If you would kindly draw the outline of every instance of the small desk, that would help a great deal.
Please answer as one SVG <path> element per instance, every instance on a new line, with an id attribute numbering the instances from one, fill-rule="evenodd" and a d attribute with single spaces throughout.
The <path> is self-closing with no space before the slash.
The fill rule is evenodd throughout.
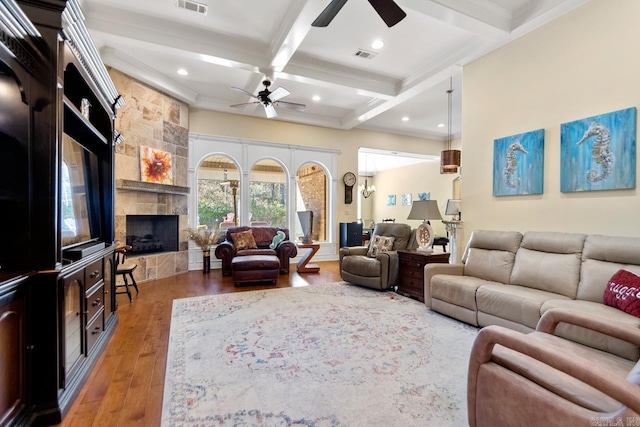
<path id="1" fill-rule="evenodd" d="M 399 264 L 399 273 L 397 293 L 401 295 L 410 296 L 415 298 L 424 303 L 424 266 L 428 263 L 449 263 L 450 253 L 429 253 L 412 250 L 398 250 Z"/>
<path id="2" fill-rule="evenodd" d="M 318 252 L 320 245 L 316 243 L 312 243 L 308 244 L 298 243 L 296 247 L 303 249 L 310 249 L 300 260 L 297 264 L 297 271 L 300 273 L 314 273 L 319 272 L 320 268 L 318 264 L 309 264 L 314 255 Z"/>

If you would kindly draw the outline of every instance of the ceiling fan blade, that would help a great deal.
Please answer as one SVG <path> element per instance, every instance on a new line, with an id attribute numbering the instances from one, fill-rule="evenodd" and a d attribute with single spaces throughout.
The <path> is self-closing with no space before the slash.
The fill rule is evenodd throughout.
<path id="1" fill-rule="evenodd" d="M 368 0 L 369 2 L 384 21 L 388 27 L 392 27 L 406 17 L 406 13 L 392 0 Z"/>
<path id="2" fill-rule="evenodd" d="M 273 105 L 271 104 L 267 104 L 269 105 L 264 105 L 264 107 L 267 118 L 273 118 L 277 116 L 277 113 Z"/>
<path id="3" fill-rule="evenodd" d="M 282 98 L 289 95 L 290 93 L 288 90 L 282 87 L 278 87 L 272 92 L 268 95 L 268 98 L 273 102 L 277 101 Z"/>
<path id="4" fill-rule="evenodd" d="M 292 109 L 299 111 L 303 111 L 306 109 L 306 105 L 297 103 L 279 101 L 275 103 L 276 106 L 281 107 Z"/>
<path id="5" fill-rule="evenodd" d="M 242 103 L 238 104 L 230 105 L 230 107 L 243 107 L 243 106 L 259 104 L 260 103 L 259 101 L 255 101 L 255 102 Z"/>
<path id="6" fill-rule="evenodd" d="M 348 0 L 332 0 L 331 2 L 316 19 L 312 24 L 313 27 L 327 27 L 334 18 L 347 1 Z"/>
<path id="7" fill-rule="evenodd" d="M 255 95 L 243 89 L 236 87 L 231 87 L 229 88 L 235 91 L 240 92 L 253 98 L 254 98 L 258 99 L 259 98 Z"/>

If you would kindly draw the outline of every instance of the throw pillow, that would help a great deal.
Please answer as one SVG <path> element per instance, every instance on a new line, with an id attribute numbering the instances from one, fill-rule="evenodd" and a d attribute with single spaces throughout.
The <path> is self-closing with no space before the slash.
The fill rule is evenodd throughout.
<path id="1" fill-rule="evenodd" d="M 626 270 L 621 269 L 610 278 L 605 289 L 603 300 L 604 304 L 610 306 L 617 308 L 636 317 L 640 317 L 640 276 Z"/>
<path id="2" fill-rule="evenodd" d="M 248 249 L 256 249 L 257 245 L 255 239 L 251 230 L 240 232 L 231 234 L 232 239 L 235 246 L 237 250 Z"/>
<path id="3" fill-rule="evenodd" d="M 272 242 L 270 245 L 270 249 L 276 249 L 279 243 L 283 241 L 284 240 L 286 236 L 284 232 L 280 230 L 278 230 L 276 234 L 273 238 Z"/>
<path id="4" fill-rule="evenodd" d="M 370 245 L 369 251 L 366 256 L 375 258 L 379 252 L 383 252 L 392 251 L 393 245 L 395 239 L 394 237 L 382 236 L 375 235 L 373 240 Z"/>

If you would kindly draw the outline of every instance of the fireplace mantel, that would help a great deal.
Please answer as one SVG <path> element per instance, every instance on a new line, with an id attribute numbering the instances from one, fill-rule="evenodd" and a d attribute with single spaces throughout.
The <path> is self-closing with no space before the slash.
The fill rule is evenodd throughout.
<path id="1" fill-rule="evenodd" d="M 121 190 L 136 191 L 169 194 L 188 195 L 190 191 L 190 187 L 152 183 L 132 180 L 120 179 L 116 179 L 116 188 Z"/>

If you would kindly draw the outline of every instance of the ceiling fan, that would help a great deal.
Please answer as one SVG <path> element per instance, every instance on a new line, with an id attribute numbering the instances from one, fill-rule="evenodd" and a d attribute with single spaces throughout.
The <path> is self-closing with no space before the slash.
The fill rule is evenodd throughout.
<path id="1" fill-rule="evenodd" d="M 299 111 L 304 111 L 307 106 L 303 104 L 280 101 L 281 98 L 288 96 L 291 93 L 286 89 L 282 87 L 278 87 L 273 91 L 269 91 L 269 87 L 272 82 L 266 79 L 261 83 L 266 87 L 256 95 L 237 87 L 231 87 L 231 89 L 242 93 L 258 100 L 256 101 L 231 105 L 231 107 L 240 107 L 255 104 L 260 104 L 264 107 L 267 118 L 273 118 L 277 116 L 277 113 L 274 107 L 275 106 L 293 109 Z"/>
<path id="2" fill-rule="evenodd" d="M 406 17 L 406 13 L 392 0 L 368 0 L 369 2 L 384 21 L 388 27 L 392 27 Z M 346 4 L 347 0 L 332 0 L 331 2 L 316 19 L 312 24 L 313 27 L 327 27 L 343 6 Z"/>

